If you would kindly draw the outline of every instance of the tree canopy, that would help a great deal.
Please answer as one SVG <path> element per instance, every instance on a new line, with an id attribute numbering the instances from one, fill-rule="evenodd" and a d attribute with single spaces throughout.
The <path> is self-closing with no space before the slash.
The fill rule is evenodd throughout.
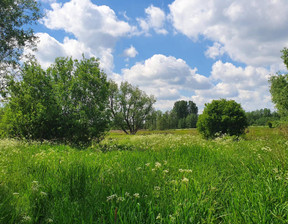
<path id="1" fill-rule="evenodd" d="M 38 1 L 34 0 L 1 0 L 0 5 L 0 64 L 4 64 L 15 65 L 20 58 L 23 52 L 23 47 L 28 47 L 32 48 L 35 47 L 36 36 L 34 34 L 33 30 L 28 26 L 37 22 L 42 16 L 39 7 Z"/>
<path id="2" fill-rule="evenodd" d="M 270 92 L 272 96 L 272 102 L 275 103 L 276 108 L 277 108 L 280 115 L 284 116 L 288 116 L 288 74 L 282 74 L 278 73 L 275 75 L 271 76 L 269 80 L 270 84 Z M 282 52 L 282 58 L 288 70 L 288 49 L 284 48 L 281 52 Z"/>
<path id="3" fill-rule="evenodd" d="M 141 90 L 137 87 L 133 86 L 127 82 L 122 82 L 119 88 L 116 82 L 110 81 L 110 108 L 113 118 L 114 126 L 120 128 L 127 134 L 135 134 L 139 129 L 144 127 L 145 122 L 151 114 L 153 110 L 153 105 L 155 102 L 154 96 L 148 96 L 145 92 Z"/>
<path id="4" fill-rule="evenodd" d="M 104 73 L 99 68 L 99 63 L 97 59 L 92 58 L 88 59 L 84 58 L 80 61 L 69 58 L 57 58 L 52 66 L 45 71 L 40 65 L 34 62 L 26 63 L 20 73 L 20 79 L 16 80 L 11 78 L 8 84 L 7 104 L 4 109 L 4 114 L 2 118 L 2 125 L 4 132 L 10 137 L 16 137 L 37 140 L 53 140 L 75 145 L 80 146 L 89 145 L 94 138 L 100 140 L 107 129 L 109 124 L 108 97 L 109 84 Z"/>
<path id="5" fill-rule="evenodd" d="M 197 127 L 200 133 L 206 138 L 213 138 L 219 135 L 227 134 L 232 136 L 233 135 L 239 136 L 244 133 L 245 129 L 248 125 L 247 119 L 244 111 L 241 107 L 241 105 L 237 103 L 233 100 L 219 99 L 221 100 L 214 100 L 210 103 L 206 104 L 203 113 L 199 117 L 197 124 Z"/>

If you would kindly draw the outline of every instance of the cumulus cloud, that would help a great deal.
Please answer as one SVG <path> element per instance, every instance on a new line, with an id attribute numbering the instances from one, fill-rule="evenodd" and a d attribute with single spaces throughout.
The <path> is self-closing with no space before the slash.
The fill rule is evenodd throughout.
<path id="1" fill-rule="evenodd" d="M 47 34 L 40 33 L 38 34 L 39 38 L 38 51 L 36 54 L 36 58 L 41 62 L 45 63 L 45 65 L 52 63 L 57 56 L 71 56 L 78 58 L 84 53 L 86 57 L 91 56 L 99 57 L 101 68 L 105 69 L 106 73 L 112 74 L 114 65 L 113 58 L 113 51 L 115 44 L 119 38 L 131 35 L 135 32 L 136 28 L 128 24 L 127 22 L 119 20 L 113 10 L 107 6 L 103 5 L 99 6 L 94 4 L 89 0 L 72 0 L 65 3 L 51 3 L 51 10 L 47 10 L 42 22 L 46 27 L 52 30 L 64 30 L 71 38 L 65 37 L 62 43 Z"/>
<path id="2" fill-rule="evenodd" d="M 156 109 L 169 110 L 173 107 L 174 102 L 178 100 L 193 100 L 199 108 L 200 112 L 203 110 L 205 103 L 211 102 L 214 99 L 218 99 L 222 98 L 234 100 L 242 105 L 244 109 L 249 111 L 257 109 L 266 108 L 274 109 L 270 97 L 268 81 L 271 70 L 265 69 L 261 67 L 247 66 L 243 68 L 235 66 L 231 63 L 225 63 L 220 60 L 214 63 L 210 76 L 206 77 L 197 73 L 197 68 L 191 68 L 183 59 L 157 54 L 148 59 L 129 68 L 121 70 L 123 74 L 115 76 L 119 82 L 124 80 L 138 86 L 148 94 L 152 94 L 157 98 Z"/>
<path id="3" fill-rule="evenodd" d="M 211 84 L 208 79 L 204 76 L 197 74 L 197 69 L 192 69 L 188 66 L 184 60 L 180 59 L 176 59 L 175 57 L 156 54 L 142 63 L 138 63 L 133 66 L 129 69 L 123 69 L 122 72 L 125 80 L 127 80 L 137 85 L 148 86 L 152 86 L 157 88 L 162 87 L 171 87 L 179 89 L 183 88 L 188 89 L 204 89 L 209 88 Z"/>
<path id="4" fill-rule="evenodd" d="M 225 51 L 233 60 L 245 63 L 254 66 L 269 66 L 281 63 L 280 56 L 280 51 L 284 46 L 288 46 L 288 28 L 287 30 L 288 19 L 287 15 L 288 7 L 286 0 L 264 0 L 260 3 L 256 1 L 246 0 L 239 1 L 233 0 L 226 1 L 220 0 L 207 0 L 204 5 L 202 0 L 176 0 L 169 5 L 170 11 L 170 18 L 174 26 L 177 31 L 186 35 L 195 41 L 201 36 L 216 42 L 207 50 L 206 55 L 212 58 L 223 55 Z"/>
<path id="5" fill-rule="evenodd" d="M 147 16 L 145 19 L 141 18 L 137 18 L 137 20 L 140 26 L 144 33 L 148 34 L 150 29 L 153 29 L 156 33 L 165 35 L 169 32 L 167 30 L 163 28 L 165 24 L 166 18 L 165 12 L 159 8 L 152 5 L 145 9 L 145 12 Z"/>
<path id="6" fill-rule="evenodd" d="M 125 49 L 124 52 L 124 56 L 127 57 L 132 58 L 137 57 L 135 56 L 139 53 L 138 52 L 135 48 L 135 47 L 131 45 L 130 48 Z"/>
<path id="7" fill-rule="evenodd" d="M 171 109 L 175 101 L 179 99 L 184 97 L 181 92 L 182 91 L 190 92 L 191 94 L 194 90 L 201 89 L 208 89 L 212 87 L 210 80 L 204 76 L 197 73 L 197 68 L 191 68 L 184 60 L 175 58 L 175 57 L 157 54 L 141 63 L 137 63 L 133 66 L 131 68 L 123 69 L 121 75 L 122 79 L 131 83 L 138 86 L 147 93 L 154 95 L 157 99 L 156 107 L 159 109 L 166 110 Z"/>
<path id="8" fill-rule="evenodd" d="M 195 95 L 192 96 L 192 99 L 197 103 L 201 105 L 205 103 L 209 102 L 214 99 L 224 98 L 228 99 L 232 99 L 240 103 L 244 108 L 244 109 L 249 111 L 257 109 L 266 108 L 266 107 L 272 109 L 274 108 L 271 102 L 271 97 L 270 97 L 268 81 L 270 72 L 272 71 L 259 67 L 248 66 L 244 68 L 236 66 L 230 63 L 224 63 L 221 61 L 217 61 L 212 68 L 211 74 L 209 78 L 211 82 L 216 83 L 212 88 L 204 90 L 195 90 Z"/>

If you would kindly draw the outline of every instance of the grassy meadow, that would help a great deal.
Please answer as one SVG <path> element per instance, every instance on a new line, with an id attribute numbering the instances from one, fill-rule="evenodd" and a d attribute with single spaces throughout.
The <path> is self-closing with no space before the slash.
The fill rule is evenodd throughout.
<path id="1" fill-rule="evenodd" d="M 128 136 L 118 132 L 110 132 L 100 145 L 95 145 L 85 150 L 80 150 L 63 145 L 55 145 L 47 143 L 27 142 L 12 140 L 0 140 L 0 223 L 57 223 L 61 224 L 82 223 L 207 223 L 288 223 L 288 138 L 278 129 L 251 127 L 244 138 L 237 141 L 227 137 L 206 141 L 194 129 L 156 132 L 142 131 L 134 136 Z"/>

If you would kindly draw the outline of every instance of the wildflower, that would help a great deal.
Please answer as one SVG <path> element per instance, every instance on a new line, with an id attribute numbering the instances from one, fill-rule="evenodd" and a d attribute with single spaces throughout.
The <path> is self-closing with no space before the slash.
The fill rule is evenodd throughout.
<path id="1" fill-rule="evenodd" d="M 156 220 L 161 219 L 161 213 L 159 213 L 156 218 Z"/>
<path id="2" fill-rule="evenodd" d="M 142 169 L 143 168 L 140 167 L 136 168 L 136 171 L 138 171 Z"/>
<path id="3" fill-rule="evenodd" d="M 31 221 L 31 217 L 29 216 L 23 216 L 22 220 L 25 222 L 27 222 Z"/>
<path id="4" fill-rule="evenodd" d="M 136 198 L 140 198 L 140 197 L 139 193 L 136 193 L 132 195 Z"/>
<path id="5" fill-rule="evenodd" d="M 171 215 L 169 215 L 170 220 L 172 223 L 175 222 L 175 217 Z"/>
<path id="6" fill-rule="evenodd" d="M 158 168 L 162 166 L 161 163 L 157 162 L 155 164 L 156 169 L 157 168 Z"/>
<path id="7" fill-rule="evenodd" d="M 118 197 L 117 200 L 118 203 L 120 201 L 121 202 L 125 200 L 125 198 L 123 197 Z"/>
<path id="8" fill-rule="evenodd" d="M 44 197 L 47 196 L 47 193 L 42 191 L 41 190 L 40 195 Z"/>
<path id="9" fill-rule="evenodd" d="M 48 223 L 53 223 L 53 219 L 49 218 L 45 221 Z"/>
<path id="10" fill-rule="evenodd" d="M 113 194 L 113 195 L 107 197 L 107 201 L 114 200 L 112 199 L 117 198 L 117 194 Z"/>
<path id="11" fill-rule="evenodd" d="M 148 167 L 149 165 L 150 167 L 150 163 L 149 163 L 144 164 Z"/>
<path id="12" fill-rule="evenodd" d="M 33 191 L 38 191 L 39 190 L 39 186 L 38 181 L 34 181 L 32 182 L 32 186 L 31 186 Z"/>
<path id="13" fill-rule="evenodd" d="M 168 173 L 170 171 L 168 170 L 164 170 L 163 173 Z"/>
<path id="14" fill-rule="evenodd" d="M 156 186 L 155 185 L 154 190 L 159 191 L 161 188 L 158 186 Z"/>
<path id="15" fill-rule="evenodd" d="M 192 173 L 192 170 L 190 169 L 179 169 L 179 172 L 182 172 L 180 173 L 184 172 L 188 173 Z"/>
<path id="16" fill-rule="evenodd" d="M 185 177 L 182 179 L 183 184 L 184 183 L 188 183 L 189 181 L 189 179 Z"/>
<path id="17" fill-rule="evenodd" d="M 130 197 L 130 193 L 129 192 L 125 192 L 125 196 L 128 197 Z"/>

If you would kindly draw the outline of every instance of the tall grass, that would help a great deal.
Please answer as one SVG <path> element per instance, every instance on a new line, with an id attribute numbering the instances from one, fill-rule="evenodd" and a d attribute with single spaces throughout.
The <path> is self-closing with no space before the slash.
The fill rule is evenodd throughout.
<path id="1" fill-rule="evenodd" d="M 287 156 L 288 140 L 278 135 L 274 129 L 250 129 L 246 140 L 235 141 L 231 138 L 218 139 L 211 141 L 204 140 L 194 132 L 177 134 L 177 130 L 172 134 L 150 134 L 146 132 L 136 136 L 128 136 L 117 133 L 110 134 L 100 145 L 81 151 L 67 146 L 33 143 L 27 143 L 11 140 L 0 140 L 0 223 L 7 223 L 288 223 L 288 217 L 288 160 Z"/>

